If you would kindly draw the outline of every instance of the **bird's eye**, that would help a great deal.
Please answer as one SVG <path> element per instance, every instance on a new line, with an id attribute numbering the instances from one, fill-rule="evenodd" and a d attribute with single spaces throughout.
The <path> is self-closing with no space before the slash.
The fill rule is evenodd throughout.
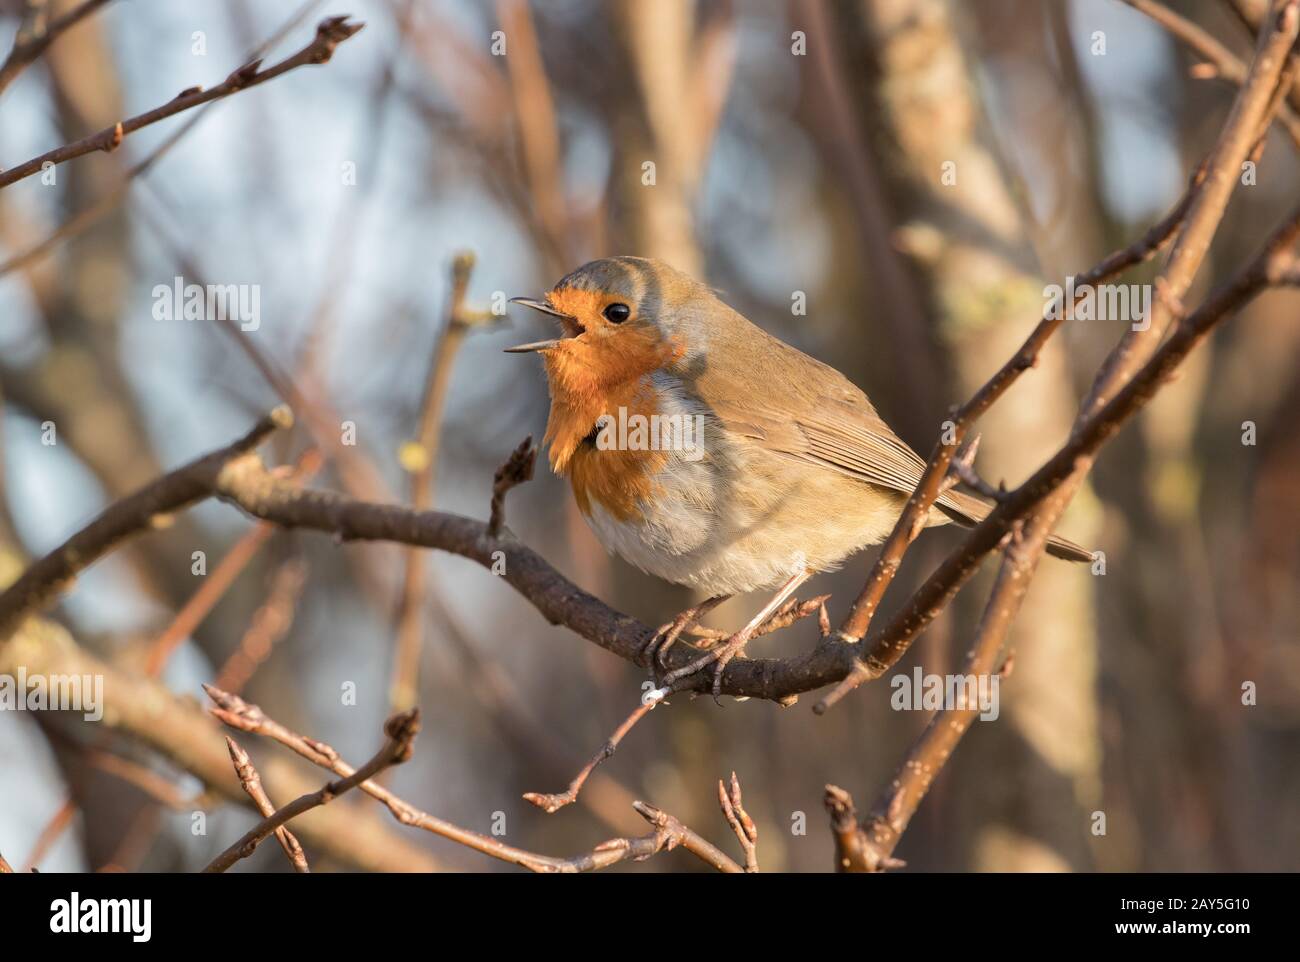
<path id="1" fill-rule="evenodd" d="M 615 324 L 621 324 L 629 318 L 631 313 L 629 306 L 623 303 L 611 303 L 604 309 L 603 314 L 606 319 Z"/>

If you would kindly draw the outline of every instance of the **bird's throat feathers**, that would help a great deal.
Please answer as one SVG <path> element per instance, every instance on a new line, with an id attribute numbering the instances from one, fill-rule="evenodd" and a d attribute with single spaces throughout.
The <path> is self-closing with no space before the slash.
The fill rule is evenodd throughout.
<path id="1" fill-rule="evenodd" d="M 636 516 L 638 503 L 650 490 L 652 476 L 667 460 L 664 451 L 651 450 L 598 449 L 594 442 L 599 418 L 641 415 L 648 419 L 659 412 L 660 404 L 651 375 L 674 359 L 678 352 L 659 338 L 653 329 L 628 328 L 597 337 L 566 338 L 543 355 L 551 399 L 546 438 L 551 466 L 556 473 L 569 476 L 578 505 L 585 514 L 590 514 L 593 499 L 619 520 Z"/>

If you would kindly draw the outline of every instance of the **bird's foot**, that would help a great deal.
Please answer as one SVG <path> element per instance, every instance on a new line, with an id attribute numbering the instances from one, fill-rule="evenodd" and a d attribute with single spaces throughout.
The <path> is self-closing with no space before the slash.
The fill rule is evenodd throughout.
<path id="1" fill-rule="evenodd" d="M 683 633 L 713 608 L 725 600 L 727 596 L 716 596 L 684 610 L 671 621 L 659 627 L 644 646 L 642 653 L 648 663 L 652 676 L 655 674 L 656 665 L 665 669 L 667 653 Z"/>
<path id="2" fill-rule="evenodd" d="M 713 666 L 711 692 L 715 702 L 719 701 L 721 694 L 721 683 L 723 672 L 731 660 L 742 651 L 754 634 L 754 626 L 750 625 L 725 640 L 698 658 L 664 676 L 662 687 L 670 690 L 676 682 L 693 675 L 712 664 Z"/>
<path id="3" fill-rule="evenodd" d="M 784 583 L 764 607 L 744 628 L 704 654 L 685 665 L 666 674 L 656 692 L 665 693 L 672 691 L 677 682 L 692 675 L 713 664 L 714 668 L 711 689 L 715 702 L 720 698 L 723 672 L 728 664 L 745 646 L 771 617 L 776 614 L 794 593 L 812 574 L 810 570 L 801 568 Z M 717 603 L 714 598 L 709 601 Z"/>

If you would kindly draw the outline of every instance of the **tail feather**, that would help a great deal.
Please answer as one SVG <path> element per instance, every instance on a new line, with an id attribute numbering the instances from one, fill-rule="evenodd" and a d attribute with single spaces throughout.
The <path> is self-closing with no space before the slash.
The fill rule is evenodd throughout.
<path id="1" fill-rule="evenodd" d="M 935 507 L 953 521 L 965 527 L 971 527 L 983 520 L 992 511 L 992 505 L 983 499 L 962 491 L 950 490 L 940 498 Z M 1052 534 L 1047 541 L 1046 552 L 1055 557 L 1074 562 L 1091 562 L 1093 558 L 1092 553 L 1072 541 Z"/>

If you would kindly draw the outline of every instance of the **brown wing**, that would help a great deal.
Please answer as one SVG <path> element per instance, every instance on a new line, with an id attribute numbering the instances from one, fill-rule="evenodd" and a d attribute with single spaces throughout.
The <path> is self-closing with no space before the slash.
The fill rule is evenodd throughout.
<path id="1" fill-rule="evenodd" d="M 880 417 L 866 395 L 839 372 L 745 322 L 743 328 L 727 330 L 709 353 L 709 363 L 691 385 L 727 428 L 774 452 L 826 467 L 863 481 L 910 495 L 924 471 L 925 463 Z M 957 523 L 969 526 L 986 517 L 991 507 L 983 498 L 951 489 L 940 497 L 935 506 Z M 1049 549 L 1055 556 L 1091 561 L 1091 555 L 1073 543 L 1053 537 Z"/>
<path id="2" fill-rule="evenodd" d="M 773 451 L 816 463 L 871 483 L 910 494 L 924 470 L 924 462 L 884 422 L 864 393 L 843 375 L 737 317 L 749 331 L 723 331 L 711 346 L 707 365 L 689 385 L 727 428 Z"/>

